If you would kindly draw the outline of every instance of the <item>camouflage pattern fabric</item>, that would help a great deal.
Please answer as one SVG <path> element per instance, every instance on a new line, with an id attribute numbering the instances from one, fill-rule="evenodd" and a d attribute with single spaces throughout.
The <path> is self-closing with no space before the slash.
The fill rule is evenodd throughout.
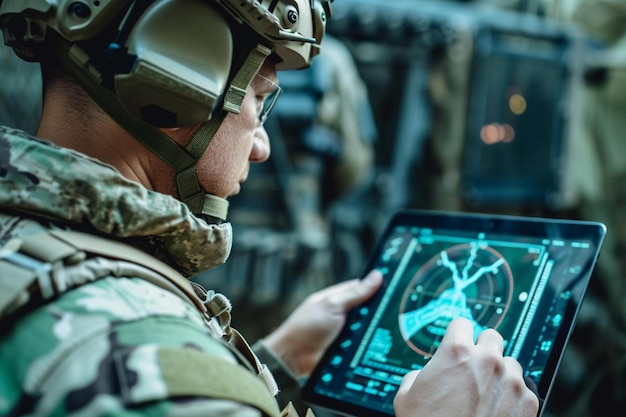
<path id="1" fill-rule="evenodd" d="M 144 280 L 129 276 L 116 278 L 106 277 L 66 292 L 46 305 L 0 320 L 0 415 L 62 416 L 133 415 L 175 416 L 214 415 L 260 416 L 265 414 L 255 407 L 222 393 L 219 381 L 226 385 L 239 375 L 252 375 L 221 340 L 209 334 L 198 311 L 179 297 Z M 34 139 L 19 131 L 0 127 L 0 258 L 11 252 L 19 240 L 50 228 L 65 227 L 101 233 L 120 238 L 161 255 L 162 259 L 178 259 L 170 264 L 186 274 L 221 263 L 229 251 L 230 227 L 208 225 L 189 214 L 185 206 L 170 197 L 149 191 L 123 178 L 112 168 L 73 152 Z M 236 388 L 245 394 L 265 396 L 272 405 L 270 415 L 279 415 L 278 405 L 255 374 L 252 379 L 244 377 Z M 1 274 L 1 281 L 13 277 Z"/>
<path id="2" fill-rule="evenodd" d="M 175 267 L 188 276 L 211 268 L 224 262 L 230 252 L 232 237 L 231 226 L 227 223 L 221 225 L 209 224 L 193 216 L 184 204 L 171 197 L 149 191 L 137 183 L 127 180 L 111 167 L 68 150 L 62 150 L 27 137 L 19 132 L 3 128 L 0 143 L 0 165 L 3 170 L 3 191 L 0 203 L 7 208 L 38 214 L 93 231 L 135 241 L 166 263 L 175 263 Z M 62 172 L 67 178 L 58 178 Z"/>

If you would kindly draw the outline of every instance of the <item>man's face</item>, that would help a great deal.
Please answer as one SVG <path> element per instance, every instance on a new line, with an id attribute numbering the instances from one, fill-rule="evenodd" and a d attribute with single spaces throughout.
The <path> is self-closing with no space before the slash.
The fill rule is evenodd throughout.
<path id="1" fill-rule="evenodd" d="M 201 186 L 207 193 L 225 198 L 239 193 L 241 184 L 246 180 L 250 167 L 250 163 L 258 163 L 266 161 L 270 154 L 269 137 L 259 118 L 265 99 L 275 90 L 277 81 L 275 63 L 267 61 L 263 66 L 248 88 L 241 106 L 241 112 L 237 115 L 228 113 L 197 165 L 198 178 Z"/>

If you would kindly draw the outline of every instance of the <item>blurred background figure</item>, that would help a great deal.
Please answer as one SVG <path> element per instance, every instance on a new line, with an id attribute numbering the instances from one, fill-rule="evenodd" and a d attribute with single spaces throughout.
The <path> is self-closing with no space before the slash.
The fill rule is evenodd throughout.
<path id="1" fill-rule="evenodd" d="M 578 112 L 573 117 L 579 122 L 572 134 L 571 163 L 568 175 L 574 195 L 573 214 L 583 218 L 591 218 L 604 222 L 607 226 L 609 233 L 575 332 L 561 371 L 560 383 L 557 387 L 555 405 L 564 416 L 612 416 L 625 413 L 626 407 L 626 263 L 626 157 L 626 51 L 626 0 L 545 0 L 546 16 L 575 26 L 585 33 L 594 46 L 585 57 L 585 69 Z"/>
<path id="2" fill-rule="evenodd" d="M 41 95 L 42 85 L 40 68 L 38 63 L 29 63 L 18 58 L 10 48 L 0 48 L 0 124 L 22 129 L 31 134 L 35 134 L 41 113 Z"/>
<path id="3" fill-rule="evenodd" d="M 271 139 L 272 153 L 266 164 L 252 164 L 247 181 L 240 194 L 230 199 L 229 219 L 233 224 L 235 238 L 229 262 L 194 278 L 208 288 L 213 288 L 228 295 L 236 308 L 233 319 L 250 340 L 265 334 L 277 325 L 309 294 L 332 283 L 357 276 L 364 266 L 366 247 L 359 237 L 367 232 L 366 211 L 348 201 L 358 199 L 360 190 L 366 188 L 372 177 L 374 157 L 373 149 L 377 134 L 366 89 L 358 73 L 350 53 L 343 44 L 329 36 L 320 55 L 309 69 L 279 73 L 279 79 L 283 92 L 265 125 Z M 254 317 L 254 320 L 236 320 L 243 316 Z"/>

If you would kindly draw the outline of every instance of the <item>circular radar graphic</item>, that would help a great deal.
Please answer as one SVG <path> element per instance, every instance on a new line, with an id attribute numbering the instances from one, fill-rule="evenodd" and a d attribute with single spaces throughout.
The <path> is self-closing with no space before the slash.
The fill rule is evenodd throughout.
<path id="1" fill-rule="evenodd" d="M 411 280 L 402 297 L 399 314 L 399 327 L 403 338 L 411 349 L 427 357 L 431 356 L 439 344 L 451 319 L 461 316 L 473 322 L 476 336 L 485 327 L 497 328 L 504 317 L 510 305 L 513 291 L 513 277 L 509 264 L 499 252 L 484 244 L 475 242 L 450 247 L 430 259 L 419 269 Z"/>

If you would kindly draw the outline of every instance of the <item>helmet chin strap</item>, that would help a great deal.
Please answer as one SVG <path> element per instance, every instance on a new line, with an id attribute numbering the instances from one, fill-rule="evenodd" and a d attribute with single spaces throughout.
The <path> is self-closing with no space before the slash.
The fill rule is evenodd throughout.
<path id="1" fill-rule="evenodd" d="M 235 75 L 224 95 L 224 103 L 222 109 L 209 120 L 201 125 L 186 147 L 182 147 L 156 127 L 143 122 L 129 114 L 120 103 L 114 93 L 102 85 L 102 77 L 99 71 L 90 64 L 88 55 L 76 45 L 69 46 L 59 37 L 54 43 L 57 49 L 56 54 L 62 64 L 75 78 L 91 98 L 114 120 L 130 134 L 158 156 L 176 172 L 176 184 L 180 198 L 189 208 L 193 214 L 213 223 L 226 220 L 228 209 L 228 200 L 209 194 L 202 189 L 197 176 L 197 162 L 204 153 L 228 112 L 238 114 L 248 86 L 266 59 L 271 53 L 271 49 L 259 44 L 249 53 L 243 65 Z"/>
<path id="2" fill-rule="evenodd" d="M 208 121 L 202 124 L 185 149 L 197 162 L 204 153 L 228 112 L 239 114 L 244 97 L 248 86 L 259 70 L 267 57 L 271 54 L 272 50 L 259 43 L 248 55 L 243 65 L 235 75 L 224 95 L 224 101 L 222 110 Z M 222 198 L 205 193 L 200 187 L 197 177 L 196 164 L 177 171 L 176 176 L 177 185 L 181 200 L 187 204 L 195 215 L 200 214 L 223 220 L 227 219 L 228 201 Z"/>

